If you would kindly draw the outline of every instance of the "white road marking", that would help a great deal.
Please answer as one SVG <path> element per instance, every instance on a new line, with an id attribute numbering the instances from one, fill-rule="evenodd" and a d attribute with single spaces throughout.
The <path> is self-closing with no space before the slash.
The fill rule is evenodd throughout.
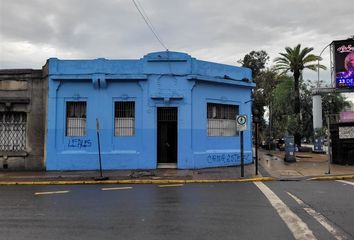
<path id="1" fill-rule="evenodd" d="M 291 197 L 300 205 L 304 207 L 306 206 L 307 207 L 307 205 L 305 205 L 305 203 L 300 199 L 294 195 L 289 192 L 286 193 Z"/>
<path id="2" fill-rule="evenodd" d="M 295 200 L 299 205 L 303 207 L 303 209 L 319 223 L 329 232 L 333 235 L 335 239 L 339 240 L 343 240 L 348 239 L 342 232 L 342 231 L 337 228 L 328 220 L 321 214 L 317 212 L 309 206 L 306 204 L 300 199 L 294 195 L 288 192 L 286 193 Z"/>
<path id="3" fill-rule="evenodd" d="M 164 185 L 159 185 L 157 186 L 162 188 L 163 187 L 179 187 L 185 185 L 183 184 L 167 184 L 169 185 L 166 184 Z"/>
<path id="4" fill-rule="evenodd" d="M 303 222 L 295 213 L 291 211 L 283 201 L 263 183 L 261 182 L 254 182 L 254 183 L 261 191 L 266 197 L 290 230 L 296 240 L 314 240 L 318 239 L 313 235 L 313 233 L 309 228 L 306 223 Z"/>
<path id="5" fill-rule="evenodd" d="M 335 181 L 340 182 L 346 184 L 353 185 L 354 187 L 354 182 L 347 181 L 343 180 L 337 180 Z"/>
<path id="6" fill-rule="evenodd" d="M 118 187 L 114 188 L 103 188 L 100 190 L 104 191 L 117 190 L 123 190 L 132 189 L 132 187 Z"/>
<path id="7" fill-rule="evenodd" d="M 56 194 L 61 194 L 70 192 L 68 191 L 53 191 L 51 192 L 37 192 L 33 194 L 36 195 L 45 195 Z"/>

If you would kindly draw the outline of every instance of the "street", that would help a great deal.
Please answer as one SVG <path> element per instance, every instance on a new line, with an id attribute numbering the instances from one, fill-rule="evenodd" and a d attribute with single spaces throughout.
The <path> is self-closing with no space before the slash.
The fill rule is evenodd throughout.
<path id="1" fill-rule="evenodd" d="M 228 184 L 214 183 L 207 184 L 133 185 L 58 185 L 0 186 L 0 239 L 6 240 L 37 239 L 226 239 L 354 239 L 354 179 L 344 181 L 285 181 L 232 183 Z"/>

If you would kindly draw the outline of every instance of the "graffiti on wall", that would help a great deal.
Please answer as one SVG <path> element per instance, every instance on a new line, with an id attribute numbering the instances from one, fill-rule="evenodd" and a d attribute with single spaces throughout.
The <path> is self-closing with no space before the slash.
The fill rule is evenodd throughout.
<path id="1" fill-rule="evenodd" d="M 239 153 L 224 153 L 220 154 L 209 154 L 207 157 L 207 162 L 210 164 L 214 164 L 212 163 L 218 164 L 222 163 L 227 164 L 237 164 L 241 162 L 241 154 Z M 244 162 L 251 162 L 252 158 L 252 155 L 248 153 L 245 153 L 244 156 Z"/>
<path id="2" fill-rule="evenodd" d="M 92 145 L 92 143 L 90 139 L 81 139 L 76 138 L 72 139 L 69 139 L 68 143 L 68 147 L 71 148 L 78 148 L 78 149 L 91 147 Z"/>

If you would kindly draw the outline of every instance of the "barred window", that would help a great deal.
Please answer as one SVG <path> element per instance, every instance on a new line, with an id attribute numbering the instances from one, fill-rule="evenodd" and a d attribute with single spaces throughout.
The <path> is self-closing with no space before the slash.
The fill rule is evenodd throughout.
<path id="1" fill-rule="evenodd" d="M 114 135 L 117 136 L 134 136 L 135 134 L 135 102 L 131 101 L 123 101 L 125 102 L 119 101 L 121 102 L 115 102 L 115 130 Z"/>
<path id="2" fill-rule="evenodd" d="M 23 112 L 13 112 L 0 112 L 0 151 L 10 151 L 14 152 L 19 151 L 24 151 L 26 147 L 26 120 L 27 115 Z"/>
<path id="3" fill-rule="evenodd" d="M 236 116 L 239 112 L 239 106 L 235 105 L 209 103 L 207 103 L 208 136 L 237 136 L 236 123 Z"/>
<path id="4" fill-rule="evenodd" d="M 77 101 L 79 102 L 66 102 L 66 136 L 85 136 L 86 134 L 86 102 L 82 101 Z"/>

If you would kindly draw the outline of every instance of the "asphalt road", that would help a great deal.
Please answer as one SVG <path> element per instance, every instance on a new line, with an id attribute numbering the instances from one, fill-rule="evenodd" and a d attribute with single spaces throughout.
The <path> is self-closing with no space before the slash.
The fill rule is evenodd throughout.
<path id="1" fill-rule="evenodd" d="M 204 239 L 301 239 L 301 234 L 308 234 L 302 239 L 354 239 L 354 186 L 347 182 L 331 181 L 316 182 L 312 181 L 302 181 L 300 182 L 269 182 L 263 183 L 201 184 L 171 185 L 161 187 L 157 185 L 95 185 L 57 186 L 53 185 L 43 186 L 0 186 L 0 240 L 62 239 L 89 239 Z"/>

